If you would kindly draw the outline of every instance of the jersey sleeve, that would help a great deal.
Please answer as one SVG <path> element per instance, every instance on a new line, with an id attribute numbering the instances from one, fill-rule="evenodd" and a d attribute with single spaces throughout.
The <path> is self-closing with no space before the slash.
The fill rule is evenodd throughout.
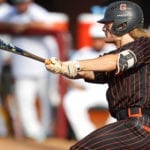
<path id="1" fill-rule="evenodd" d="M 119 53 L 117 63 L 117 69 L 116 74 L 117 74 L 124 71 L 125 70 L 127 70 L 131 68 L 136 67 L 141 65 L 146 64 L 150 62 L 150 38 L 146 38 L 142 37 L 143 38 L 140 38 L 136 41 L 133 43 L 132 42 L 132 46 L 129 46 L 124 49 L 120 52 Z"/>

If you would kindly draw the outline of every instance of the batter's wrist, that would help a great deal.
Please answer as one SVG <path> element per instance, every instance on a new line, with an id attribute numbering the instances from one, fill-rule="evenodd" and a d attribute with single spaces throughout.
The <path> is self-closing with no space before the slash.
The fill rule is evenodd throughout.
<path id="1" fill-rule="evenodd" d="M 81 71 L 81 69 L 79 61 L 73 61 L 74 64 L 77 70 L 77 72 Z"/>

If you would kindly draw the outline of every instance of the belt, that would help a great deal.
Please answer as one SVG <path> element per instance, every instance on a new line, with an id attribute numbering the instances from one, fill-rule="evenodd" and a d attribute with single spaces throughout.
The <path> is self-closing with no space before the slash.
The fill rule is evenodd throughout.
<path id="1" fill-rule="evenodd" d="M 115 115 L 118 120 L 122 120 L 133 117 L 141 117 L 146 114 L 149 115 L 150 115 L 150 108 L 146 108 L 136 107 L 132 107 L 130 108 L 119 110 L 115 113 L 117 114 Z"/>
<path id="2" fill-rule="evenodd" d="M 118 120 L 122 120 L 130 118 L 141 117 L 144 115 L 149 115 L 150 117 L 150 108 L 146 108 L 136 107 L 131 107 L 133 108 L 123 109 L 116 112 L 116 117 Z M 143 129 L 150 133 L 150 127 L 148 126 L 142 125 Z"/>

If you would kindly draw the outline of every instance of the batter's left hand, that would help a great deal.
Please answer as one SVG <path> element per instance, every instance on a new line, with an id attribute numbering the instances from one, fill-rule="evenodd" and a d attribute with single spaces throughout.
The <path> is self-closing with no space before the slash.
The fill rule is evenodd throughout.
<path id="1" fill-rule="evenodd" d="M 45 65 L 47 70 L 51 72 L 64 75 L 70 78 L 75 78 L 77 76 L 78 70 L 76 63 L 78 62 L 72 61 L 65 61 L 63 62 L 58 59 L 54 57 L 53 57 L 49 59 L 46 59 L 45 61 Z M 48 63 L 49 62 L 51 63 Z"/>

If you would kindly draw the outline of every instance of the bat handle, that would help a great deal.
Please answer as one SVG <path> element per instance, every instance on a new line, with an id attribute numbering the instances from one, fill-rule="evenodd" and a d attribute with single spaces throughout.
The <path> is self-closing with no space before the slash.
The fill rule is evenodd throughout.
<path id="1" fill-rule="evenodd" d="M 46 64 L 44 65 L 48 65 L 52 63 L 51 62 L 49 59 L 45 59 L 44 63 Z"/>

